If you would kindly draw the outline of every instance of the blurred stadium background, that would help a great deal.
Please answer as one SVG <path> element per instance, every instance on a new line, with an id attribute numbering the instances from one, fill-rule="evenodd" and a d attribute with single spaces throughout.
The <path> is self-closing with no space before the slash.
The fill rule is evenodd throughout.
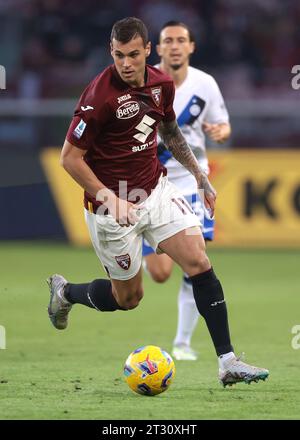
<path id="1" fill-rule="evenodd" d="M 297 322 L 299 306 L 299 284 L 297 276 L 300 242 L 300 82 L 293 67 L 300 65 L 300 3 L 296 0 L 171 0 L 128 0 L 0 0 L 0 63 L 6 70 L 6 88 L 0 90 L 0 248 L 1 271 L 0 300 L 0 323 L 7 331 L 7 350 L 0 350 L 2 361 L 0 386 L 8 388 L 0 418 L 122 418 L 235 418 L 256 418 L 299 418 L 299 392 L 297 384 L 296 351 L 291 349 L 291 329 Z M 178 368 L 178 389 L 174 388 L 173 403 L 163 397 L 154 409 L 148 402 L 137 409 L 135 398 L 127 400 L 127 391 L 119 383 L 120 365 L 131 350 L 147 341 L 170 348 L 176 324 L 176 304 L 175 297 L 181 276 L 178 269 L 169 284 L 156 287 L 147 277 L 144 282 L 149 293 L 131 319 L 119 314 L 117 321 L 109 315 L 102 318 L 82 308 L 74 311 L 71 333 L 55 335 L 44 313 L 48 296 L 44 280 L 50 273 L 59 271 L 79 282 L 98 277 L 99 264 L 90 246 L 82 214 L 82 192 L 58 165 L 59 152 L 77 99 L 88 82 L 110 62 L 109 37 L 112 23 L 128 15 L 139 16 L 148 25 L 154 46 L 149 63 L 158 62 L 155 47 L 160 27 L 166 21 L 175 19 L 186 22 L 196 34 L 197 48 L 191 64 L 213 74 L 221 87 L 230 115 L 234 134 L 226 145 L 209 144 L 212 179 L 219 193 L 216 217 L 218 226 L 215 243 L 209 251 L 227 290 L 235 338 L 240 347 L 247 346 L 254 360 L 273 370 L 277 382 L 263 388 L 259 387 L 240 405 L 243 394 L 211 395 L 215 385 L 215 365 L 205 329 L 201 328 L 200 344 L 201 360 L 198 364 Z M 151 319 L 167 308 L 170 312 L 159 329 Z M 200 390 L 189 382 L 190 377 L 198 377 L 197 369 L 201 367 Z M 78 395 L 80 379 L 86 392 Z M 89 375 L 98 381 L 99 395 Z M 63 354 L 68 362 L 60 371 Z M 284 360 L 279 369 L 275 361 L 279 358 Z M 60 404 L 55 399 L 55 395 L 63 395 Z M 198 403 L 199 393 L 202 397 L 200 413 Z M 72 384 L 64 383 L 66 373 Z M 98 411 L 99 398 L 104 405 Z M 117 343 L 120 332 L 125 337 Z M 112 380 L 115 388 L 109 391 Z M 189 401 L 182 403 L 187 394 Z"/>
<path id="2" fill-rule="evenodd" d="M 231 242 L 230 235 L 236 236 L 236 223 L 227 212 L 232 212 L 245 231 L 252 225 L 257 225 L 260 245 L 283 244 L 300 245 L 299 229 L 300 195 L 298 171 L 300 140 L 300 90 L 292 88 L 292 68 L 300 63 L 300 6 L 298 0 L 252 0 L 169 1 L 147 0 L 142 2 L 113 0 L 107 1 L 85 0 L 0 0 L 0 64 L 6 68 L 6 89 L 0 91 L 0 203 L 3 208 L 0 223 L 0 239 L 48 238 L 53 239 L 74 239 L 73 234 L 56 192 L 64 193 L 64 184 L 58 184 L 59 190 L 55 192 L 51 183 L 52 173 L 48 165 L 50 155 L 44 154 L 45 162 L 42 166 L 41 155 L 47 147 L 61 147 L 76 102 L 86 84 L 111 61 L 109 50 L 109 36 L 113 22 L 125 16 L 138 15 L 149 26 L 153 48 L 150 63 L 158 62 L 155 47 L 160 26 L 172 17 L 190 24 L 196 36 L 197 50 L 192 59 L 192 64 L 214 75 L 219 83 L 230 113 L 233 130 L 232 138 L 222 149 L 219 157 L 220 146 L 211 144 L 213 178 L 220 195 L 218 212 L 220 244 Z M 243 235 L 232 240 L 234 245 L 251 244 L 247 232 L 243 242 Z M 272 230 L 264 244 L 262 228 L 266 231 Z M 18 213 L 24 209 L 28 213 L 25 220 Z M 84 231 L 77 241 L 85 243 Z M 247 154 L 251 149 L 251 166 Z M 222 225 L 222 217 L 228 220 Z"/>

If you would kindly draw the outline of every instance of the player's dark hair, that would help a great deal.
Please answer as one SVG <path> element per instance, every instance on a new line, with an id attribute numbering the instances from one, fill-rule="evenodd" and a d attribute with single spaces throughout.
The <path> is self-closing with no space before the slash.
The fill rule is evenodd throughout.
<path id="1" fill-rule="evenodd" d="M 144 46 L 145 48 L 149 40 L 148 37 L 148 32 L 147 28 L 143 22 L 139 19 L 135 17 L 127 17 L 127 18 L 117 21 L 113 26 L 111 33 L 111 41 L 114 39 L 124 44 L 139 36 L 142 38 Z"/>
<path id="2" fill-rule="evenodd" d="M 179 26 L 185 28 L 188 32 L 190 41 L 193 42 L 195 42 L 195 38 L 193 33 L 189 27 L 185 23 L 178 21 L 173 20 L 165 23 L 162 27 L 160 31 L 160 33 L 167 27 L 172 27 Z"/>

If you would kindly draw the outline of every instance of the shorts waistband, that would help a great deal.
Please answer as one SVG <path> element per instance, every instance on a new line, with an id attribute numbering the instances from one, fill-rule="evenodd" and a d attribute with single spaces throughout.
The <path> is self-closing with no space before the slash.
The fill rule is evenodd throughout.
<path id="1" fill-rule="evenodd" d="M 99 207 L 99 205 L 97 205 L 94 203 L 85 199 L 84 200 L 84 205 L 85 209 L 86 209 L 91 213 L 96 214 Z M 104 215 L 108 215 L 109 213 L 108 209 L 104 209 L 106 210 L 100 214 Z"/>
<path id="2" fill-rule="evenodd" d="M 96 204 L 84 198 L 84 207 L 90 212 L 96 214 L 98 209 L 101 204 Z M 148 196 L 149 198 L 154 190 L 157 188 L 162 181 L 167 175 L 165 171 L 163 171 L 160 175 L 155 187 L 151 192 Z M 104 212 L 101 212 L 102 215 L 109 215 L 109 212 L 107 208 L 106 208 Z"/>

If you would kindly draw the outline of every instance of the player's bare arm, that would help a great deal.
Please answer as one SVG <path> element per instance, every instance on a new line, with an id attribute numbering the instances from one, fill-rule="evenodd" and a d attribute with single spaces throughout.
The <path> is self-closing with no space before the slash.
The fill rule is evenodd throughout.
<path id="1" fill-rule="evenodd" d="M 211 210 L 213 216 L 216 196 L 216 192 L 210 183 L 206 174 L 201 169 L 191 149 L 187 143 L 178 125 L 176 120 L 169 122 L 161 122 L 159 126 L 159 134 L 167 148 L 171 151 L 174 157 L 178 161 L 193 174 L 196 179 L 199 188 L 204 190 L 205 205 Z"/>
<path id="2" fill-rule="evenodd" d="M 135 210 L 140 208 L 130 202 L 118 198 L 115 193 L 105 186 L 96 176 L 83 159 L 84 155 L 87 150 L 80 149 L 69 142 L 66 139 L 61 154 L 61 164 L 64 168 L 78 184 L 92 196 L 96 199 L 104 204 L 108 209 L 110 213 L 120 225 L 125 226 L 136 223 L 138 220 Z"/>
<path id="3" fill-rule="evenodd" d="M 231 125 L 228 123 L 211 124 L 205 121 L 202 125 L 203 130 L 211 139 L 212 140 L 219 143 L 223 143 L 224 142 L 230 137 L 231 133 Z"/>

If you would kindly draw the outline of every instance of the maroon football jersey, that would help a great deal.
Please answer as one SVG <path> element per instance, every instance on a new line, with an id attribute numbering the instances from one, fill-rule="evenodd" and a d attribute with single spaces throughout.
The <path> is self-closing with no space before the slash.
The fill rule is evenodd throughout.
<path id="1" fill-rule="evenodd" d="M 139 188 L 144 190 L 149 195 L 155 187 L 162 172 L 166 173 L 157 156 L 157 128 L 160 121 L 173 121 L 176 117 L 173 108 L 173 102 L 175 89 L 172 79 L 159 70 L 151 66 L 146 65 L 146 82 L 144 87 L 132 88 L 120 78 L 114 65 L 110 65 L 87 86 L 80 99 L 75 110 L 74 116 L 67 134 L 67 140 L 77 147 L 87 151 L 84 156 L 84 160 L 103 184 L 115 192 L 118 197 L 126 198 L 130 192 L 129 200 L 133 202 L 138 201 L 132 198 L 133 190 Z M 126 181 L 127 189 L 126 193 L 119 191 L 119 184 Z M 86 199 L 95 203 L 95 199 L 85 192 Z"/>

